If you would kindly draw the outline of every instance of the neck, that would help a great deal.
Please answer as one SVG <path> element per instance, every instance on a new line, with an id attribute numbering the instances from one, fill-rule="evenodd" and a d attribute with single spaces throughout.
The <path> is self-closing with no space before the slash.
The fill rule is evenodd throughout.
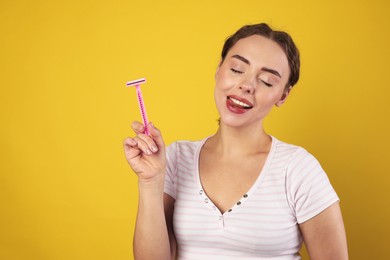
<path id="1" fill-rule="evenodd" d="M 256 127 L 241 128 L 231 127 L 225 125 L 221 122 L 220 126 L 218 130 L 214 136 L 210 140 L 209 147 L 219 154 L 224 157 L 228 157 L 247 156 L 261 153 L 268 152 L 271 146 L 272 140 L 270 136 L 265 132 L 262 126 Z"/>

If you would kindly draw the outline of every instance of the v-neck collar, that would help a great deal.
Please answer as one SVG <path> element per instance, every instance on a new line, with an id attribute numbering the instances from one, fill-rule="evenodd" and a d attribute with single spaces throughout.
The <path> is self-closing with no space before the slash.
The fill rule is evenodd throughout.
<path id="1" fill-rule="evenodd" d="M 207 207 L 218 213 L 222 216 L 236 210 L 244 204 L 246 200 L 250 199 L 252 194 L 254 193 L 261 183 L 267 173 L 268 169 L 270 165 L 275 152 L 275 150 L 277 139 L 271 136 L 272 140 L 271 147 L 264 164 L 257 178 L 249 190 L 243 195 L 239 201 L 235 204 L 227 211 L 222 213 L 219 209 L 213 202 L 206 194 L 203 188 L 200 178 L 199 166 L 200 160 L 200 153 L 202 148 L 206 142 L 210 137 L 208 137 L 200 141 L 198 146 L 195 152 L 195 182 L 197 186 L 197 189 L 202 197 L 202 201 L 206 207 Z"/>

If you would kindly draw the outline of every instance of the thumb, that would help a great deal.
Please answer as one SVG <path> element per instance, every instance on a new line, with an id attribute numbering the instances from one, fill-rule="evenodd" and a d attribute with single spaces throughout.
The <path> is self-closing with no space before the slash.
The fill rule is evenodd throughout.
<path id="1" fill-rule="evenodd" d="M 165 148 L 165 144 L 163 138 L 159 129 L 158 129 L 150 122 L 148 125 L 149 132 L 153 139 L 156 143 L 159 148 Z"/>

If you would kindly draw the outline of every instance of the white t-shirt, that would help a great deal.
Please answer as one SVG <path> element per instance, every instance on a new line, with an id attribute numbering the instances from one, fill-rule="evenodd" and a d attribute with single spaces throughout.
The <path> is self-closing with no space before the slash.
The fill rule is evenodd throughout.
<path id="1" fill-rule="evenodd" d="M 327 176 L 316 159 L 303 148 L 281 142 L 272 136 L 272 146 L 263 168 L 254 184 L 246 194 L 227 212 L 221 213 L 204 192 L 200 181 L 198 164 L 200 151 L 207 138 L 197 142 L 183 141 L 176 142 L 167 147 L 167 157 L 168 163 L 164 192 L 175 199 L 173 223 L 178 247 L 178 259 L 200 259 L 204 260 L 213 259 L 284 259 L 292 260 L 301 259 L 299 252 L 303 241 L 298 225 L 315 216 L 328 207 L 339 200 L 338 196 L 331 185 Z"/>

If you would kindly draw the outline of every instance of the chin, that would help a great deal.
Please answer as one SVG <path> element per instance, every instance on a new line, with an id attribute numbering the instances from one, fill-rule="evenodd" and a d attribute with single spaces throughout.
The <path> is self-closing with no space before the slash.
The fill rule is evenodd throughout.
<path id="1" fill-rule="evenodd" d="M 242 115 L 238 116 L 233 114 L 227 113 L 220 113 L 219 124 L 220 126 L 224 125 L 228 127 L 238 128 L 255 127 L 255 128 L 262 127 L 262 123 L 263 117 L 258 117 L 254 118 L 252 114 L 252 116 L 248 115 Z"/>
<path id="2" fill-rule="evenodd" d="M 245 119 L 244 121 L 243 118 L 239 118 L 230 116 L 221 116 L 220 119 L 220 125 L 224 125 L 230 127 L 244 127 L 242 126 L 248 125 L 248 121 L 247 123 Z"/>

